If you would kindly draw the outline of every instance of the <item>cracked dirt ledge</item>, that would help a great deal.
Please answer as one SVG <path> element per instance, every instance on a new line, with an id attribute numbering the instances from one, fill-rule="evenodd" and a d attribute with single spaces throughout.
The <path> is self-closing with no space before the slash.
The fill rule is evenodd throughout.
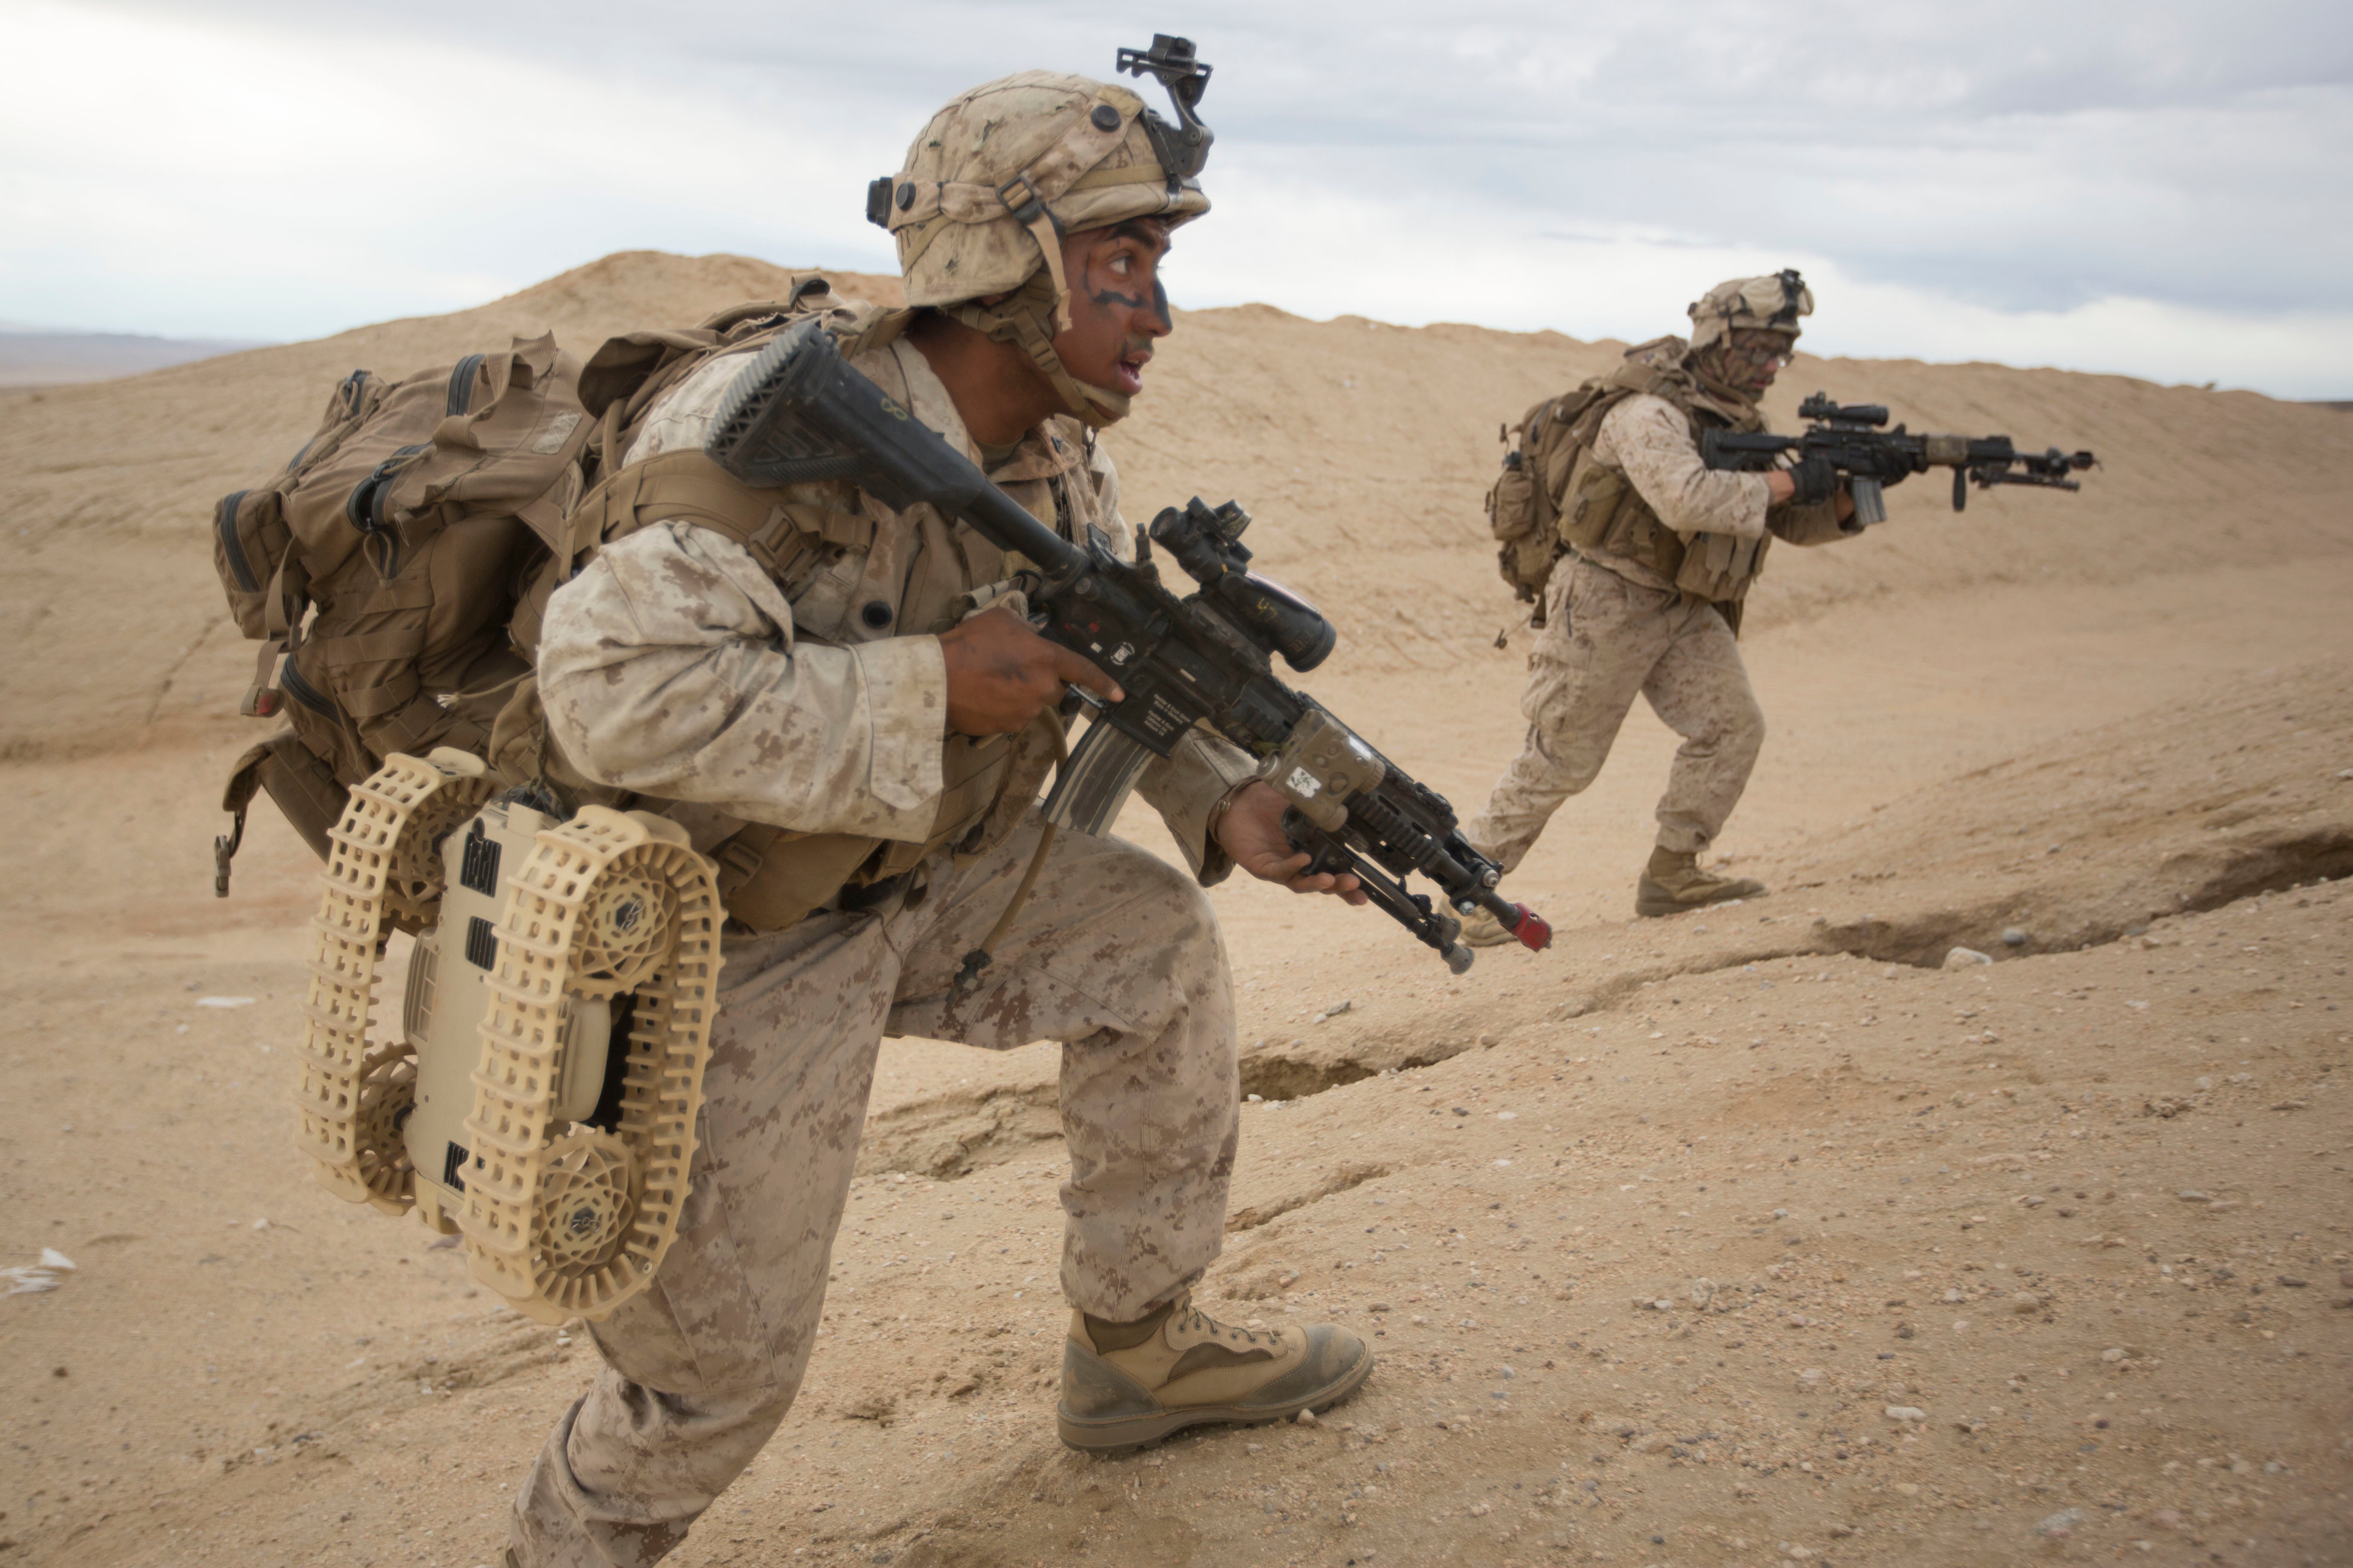
<path id="1" fill-rule="evenodd" d="M 1298 1098 L 1390 1070 L 1428 1065 L 1526 1028 L 1609 1010 L 1670 981 L 1798 955 L 1835 953 L 1915 966 L 1936 966 L 1957 946 L 2002 961 L 2136 937 L 2166 915 L 2211 909 L 2255 893 L 2353 874 L 2353 780 L 2344 771 L 2353 710 L 2341 663 L 2327 662 L 2274 674 L 2255 692 L 2238 690 L 2121 721 L 1917 792 L 1767 861 L 1740 863 L 1778 890 L 1763 899 L 1682 916 L 1563 931 L 1543 956 L 1507 947 L 1482 952 L 1472 978 L 1422 984 L 1448 1003 L 1440 1026 L 1381 987 L 1354 996 L 1317 989 L 1295 999 L 1318 1014 L 1301 1034 L 1245 1036 L 1244 1088 L 1269 1100 Z M 1495 970 L 1548 982 L 1535 996 L 1498 1006 L 1493 992 Z M 2231 746 L 2211 750 L 2214 735 L 2233 736 Z M 1410 1012 L 1412 1031 L 1391 1020 Z"/>

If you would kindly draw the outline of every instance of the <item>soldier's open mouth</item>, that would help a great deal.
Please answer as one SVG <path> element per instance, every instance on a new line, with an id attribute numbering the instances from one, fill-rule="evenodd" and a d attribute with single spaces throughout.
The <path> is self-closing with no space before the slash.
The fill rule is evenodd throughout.
<path id="1" fill-rule="evenodd" d="M 1131 395 L 1142 390 L 1144 367 L 1152 356 L 1148 352 L 1141 354 L 1124 357 L 1114 362 L 1115 389 Z"/>

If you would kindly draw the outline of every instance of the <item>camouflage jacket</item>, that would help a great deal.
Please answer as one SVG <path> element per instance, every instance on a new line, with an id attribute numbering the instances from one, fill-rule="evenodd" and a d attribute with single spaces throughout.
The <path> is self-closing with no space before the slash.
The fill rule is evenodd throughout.
<path id="1" fill-rule="evenodd" d="M 898 512 L 862 494 L 838 545 L 787 582 L 776 580 L 736 542 L 683 519 L 656 522 L 611 542 L 549 601 L 538 654 L 540 693 L 551 734 L 575 766 L 597 783 L 712 809 L 718 826 L 696 826 L 698 844 L 736 821 L 917 843 L 931 836 L 941 805 L 947 699 L 944 662 L 936 632 L 953 624 L 958 599 L 1007 575 L 996 547 L 923 505 Z M 1075 534 L 1092 522 L 1131 554 L 1134 534 L 1119 513 L 1117 476 L 1108 454 L 1073 421 L 1054 417 L 1031 431 L 989 477 L 1039 518 Z M 1232 863 L 1207 836 L 1208 815 L 1230 786 L 1255 771 L 1247 754 L 1208 731 L 1196 731 L 1139 782 L 1204 885 L 1222 879 Z M 918 351 L 901 338 L 863 353 L 852 363 L 976 463 L 987 467 L 943 385 Z M 744 356 L 730 353 L 702 366 L 658 402 L 628 454 L 632 463 L 699 444 Z M 1016 742 L 1014 768 L 980 836 L 958 848 L 977 853 L 1012 830 L 1051 767 L 1052 746 L 1034 730 Z"/>
<path id="2" fill-rule="evenodd" d="M 1705 533 L 1751 540 L 1771 535 L 1802 546 L 1827 542 L 1860 531 L 1838 522 L 1833 501 L 1812 506 L 1770 506 L 1767 479 L 1757 473 L 1710 469 L 1704 464 L 1692 437 L 1690 417 L 1665 397 L 1638 393 L 1611 407 L 1599 425 L 1592 448 L 1595 461 L 1623 472 L 1638 495 L 1668 527 L 1683 535 Z M 1650 563 L 1611 552 L 1588 549 L 1579 553 L 1641 586 L 1668 591 L 1675 584 Z"/>

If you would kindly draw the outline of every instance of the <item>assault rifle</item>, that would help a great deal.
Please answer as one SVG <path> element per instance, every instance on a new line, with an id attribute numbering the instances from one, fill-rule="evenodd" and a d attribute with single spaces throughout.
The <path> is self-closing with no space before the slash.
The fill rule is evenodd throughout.
<path id="1" fill-rule="evenodd" d="M 1799 417 L 1812 422 L 1800 437 L 1711 429 L 1702 432 L 1699 453 L 1710 468 L 1759 471 L 1774 468 L 1780 454 L 1795 451 L 1799 460 L 1823 455 L 1848 479 L 1857 524 L 1866 526 L 1885 521 L 1883 485 L 1935 466 L 1953 468 L 1952 506 L 1957 512 L 1966 509 L 1968 483 L 1984 488 L 2010 484 L 2077 490 L 2081 485 L 2067 475 L 2094 467 L 2095 458 L 2089 450 L 2065 454 L 2054 447 L 2042 453 L 2019 451 L 2006 435 L 1975 438 L 1957 435 L 1909 434 L 1902 424 L 1892 431 L 1881 430 L 1891 416 L 1886 405 L 1840 405 L 1818 392 L 1800 404 Z"/>
<path id="2" fill-rule="evenodd" d="M 1048 821 L 1094 835 L 1107 830 L 1144 767 L 1202 721 L 1261 760 L 1261 776 L 1287 801 L 1282 826 L 1293 845 L 1312 856 L 1306 872 L 1354 875 L 1373 901 L 1461 973 L 1472 964 L 1456 916 L 1484 909 L 1533 950 L 1548 945 L 1551 929 L 1537 914 L 1496 894 L 1502 870 L 1463 839 L 1449 802 L 1403 772 L 1315 701 L 1273 676 L 1271 654 L 1303 673 L 1318 665 L 1336 642 L 1335 628 L 1309 604 L 1247 569 L 1251 553 L 1238 540 L 1250 520 L 1239 505 L 1171 507 L 1156 516 L 1131 563 L 1116 556 L 1100 529 L 1075 545 L 1036 520 L 945 442 L 847 363 L 831 336 L 812 320 L 778 337 L 741 374 L 719 409 L 704 450 L 727 471 L 755 488 L 841 479 L 899 509 L 926 502 L 1029 564 L 1039 632 L 1113 673 L 1125 695 L 1113 704 L 1074 691 L 1097 710 L 1045 805 Z M 1199 586 L 1183 600 L 1163 587 L 1151 547 L 1156 542 Z M 1439 886 L 1442 902 L 1410 891 L 1403 879 L 1417 871 Z"/>

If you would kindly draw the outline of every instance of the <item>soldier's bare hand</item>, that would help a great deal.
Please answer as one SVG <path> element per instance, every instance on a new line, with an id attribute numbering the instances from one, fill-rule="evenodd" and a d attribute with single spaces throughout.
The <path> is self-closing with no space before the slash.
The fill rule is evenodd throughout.
<path id="1" fill-rule="evenodd" d="M 1231 802 L 1216 832 L 1218 842 L 1240 868 L 1260 879 L 1278 883 L 1297 893 L 1331 893 L 1356 906 L 1368 902 L 1368 896 L 1353 875 L 1324 873 L 1300 875 L 1312 857 L 1293 847 L 1281 825 L 1286 804 L 1280 793 L 1261 782 L 1248 784 Z"/>
<path id="2" fill-rule="evenodd" d="M 1066 686 L 1078 685 L 1110 701 L 1120 701 L 1124 694 L 1113 680 L 1089 660 L 1042 637 L 1025 622 L 1008 613 L 993 611 L 972 616 L 939 637 L 946 669 L 949 731 L 974 736 L 1018 732 L 1061 700 Z"/>

